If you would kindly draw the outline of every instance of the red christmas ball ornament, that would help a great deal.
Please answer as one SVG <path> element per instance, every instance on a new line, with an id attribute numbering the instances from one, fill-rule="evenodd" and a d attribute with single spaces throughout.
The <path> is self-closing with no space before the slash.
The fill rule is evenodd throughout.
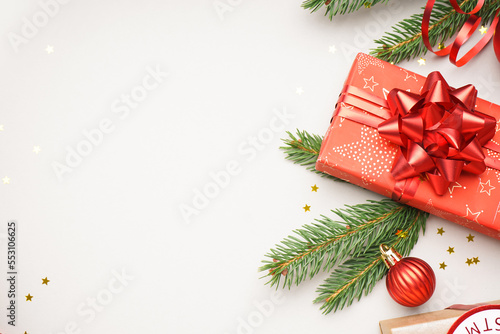
<path id="1" fill-rule="evenodd" d="M 404 306 L 411 307 L 419 306 L 429 300 L 435 289 L 436 281 L 434 272 L 430 266 L 424 261 L 418 258 L 410 257 L 403 258 L 395 249 L 382 244 L 380 248 L 384 262 L 389 269 L 386 280 L 387 289 L 391 297 L 398 303 Z"/>

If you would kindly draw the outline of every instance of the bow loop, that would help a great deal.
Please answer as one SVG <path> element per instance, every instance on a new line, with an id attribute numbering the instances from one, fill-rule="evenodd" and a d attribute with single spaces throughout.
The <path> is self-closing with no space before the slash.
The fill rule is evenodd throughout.
<path id="1" fill-rule="evenodd" d="M 398 89 L 392 89 L 388 95 L 388 102 L 390 110 L 398 110 L 401 114 L 403 116 L 411 112 L 414 108 L 421 98 L 420 95 L 408 92 Z"/>
<path id="2" fill-rule="evenodd" d="M 451 108 L 455 104 L 452 99 L 449 93 L 449 88 L 447 84 L 442 81 L 435 81 L 428 91 L 424 93 L 425 98 L 424 103 L 427 104 L 436 104 L 447 109 Z"/>
<path id="3" fill-rule="evenodd" d="M 412 113 L 406 115 L 401 118 L 401 127 L 402 131 L 408 138 L 410 140 L 414 142 L 420 142 L 423 140 L 423 136 L 424 130 L 422 117 L 417 113 Z"/>
<path id="4" fill-rule="evenodd" d="M 426 134 L 423 142 L 425 151 L 430 155 L 437 158 L 446 158 L 449 153 L 449 147 L 448 142 L 444 136 L 435 131 L 428 131 Z"/>
<path id="5" fill-rule="evenodd" d="M 407 139 L 399 130 L 401 120 L 397 117 L 393 117 L 378 125 L 378 131 L 382 137 L 399 146 L 406 146 Z"/>
<path id="6" fill-rule="evenodd" d="M 456 100 L 462 103 L 466 109 L 471 109 L 475 108 L 475 103 L 477 96 L 477 91 L 473 85 L 469 84 L 454 90 L 454 91 L 450 94 L 454 96 Z"/>

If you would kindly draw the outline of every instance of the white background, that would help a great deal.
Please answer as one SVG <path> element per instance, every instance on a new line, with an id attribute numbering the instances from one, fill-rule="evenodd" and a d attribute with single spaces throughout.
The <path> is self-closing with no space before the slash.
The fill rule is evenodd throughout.
<path id="1" fill-rule="evenodd" d="M 466 242 L 469 230 L 432 216 L 412 255 L 426 260 L 434 269 L 438 280 L 435 294 L 427 304 L 411 310 L 393 303 L 381 281 L 370 295 L 342 311 L 324 316 L 313 302 L 316 288 L 329 273 L 323 273 L 275 297 L 257 270 L 267 251 L 293 230 L 344 204 L 357 204 L 379 196 L 356 187 L 327 180 L 285 160 L 279 147 L 288 130 L 303 129 L 323 136 L 356 51 L 369 52 L 374 40 L 399 20 L 417 12 L 424 2 L 393 1 L 393 8 L 381 5 L 330 21 L 320 12 L 311 14 L 301 8 L 301 0 L 232 0 L 231 10 L 218 14 L 213 1 L 185 1 L 75 0 L 58 6 L 58 12 L 16 47 L 9 39 L 21 35 L 25 19 L 32 22 L 42 10 L 39 1 L 3 1 L 0 13 L 0 89 L 1 93 L 0 178 L 10 177 L 10 184 L 0 182 L 2 247 L 0 251 L 0 277 L 6 273 L 6 222 L 14 218 L 18 223 L 17 327 L 7 326 L 7 282 L 1 278 L 0 332 L 9 334 L 90 333 L 378 333 L 379 320 L 440 309 L 454 303 L 471 303 L 499 299 L 499 241 L 473 232 L 475 242 Z M 480 90 L 479 96 L 500 104 L 498 65 L 491 45 L 463 69 L 428 53 L 425 67 L 413 60 L 400 65 L 424 75 L 439 69 L 454 87 L 473 82 Z M 53 164 L 64 164 L 69 149 L 75 149 L 86 140 L 83 132 L 96 129 L 103 119 L 109 119 L 113 128 L 74 169 L 58 178 Z M 195 195 L 213 181 L 210 175 L 224 170 L 229 162 L 237 162 L 239 172 L 200 211 L 186 219 L 181 215 L 181 205 L 192 206 Z M 113 112 L 112 104 L 140 87 L 150 68 L 169 74 L 127 115 Z M 280 131 L 268 131 L 276 111 L 293 115 L 283 123 L 277 122 Z M 265 134 L 273 133 L 250 154 L 251 138 Z M 478 256 L 480 263 L 468 267 L 464 260 Z M 125 282 L 116 281 L 117 273 L 125 273 Z M 306 203 L 312 207 L 310 213 L 301 209 Z M 436 233 L 438 226 L 446 231 L 442 237 Z M 46 275 L 50 280 L 48 286 L 40 284 Z M 444 270 L 438 268 L 443 260 L 449 266 Z M 313 184 L 319 185 L 318 193 L 310 191 Z M 53 46 L 55 52 L 47 54 L 47 45 Z M 24 299 L 28 293 L 34 296 L 30 303 Z M 498 197 L 500 186 L 491 193 Z M 445 251 L 455 246 L 454 255 Z M 41 153 L 32 152 L 39 145 Z"/>

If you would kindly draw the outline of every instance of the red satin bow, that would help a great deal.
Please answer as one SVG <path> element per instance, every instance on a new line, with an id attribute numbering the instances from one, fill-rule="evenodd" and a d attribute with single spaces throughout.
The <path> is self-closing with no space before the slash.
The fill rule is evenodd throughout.
<path id="1" fill-rule="evenodd" d="M 378 125 L 378 130 L 381 136 L 400 146 L 391 172 L 397 182 L 422 175 L 427 178 L 438 195 L 443 195 L 451 182 L 456 182 L 463 171 L 478 174 L 483 173 L 486 167 L 482 148 L 495 134 L 496 120 L 492 117 L 481 113 L 474 110 L 477 94 L 477 90 L 470 84 L 457 89 L 450 88 L 439 72 L 432 72 L 427 78 L 420 95 L 397 89 L 392 89 L 388 96 L 388 104 L 391 111 L 394 116 Z"/>

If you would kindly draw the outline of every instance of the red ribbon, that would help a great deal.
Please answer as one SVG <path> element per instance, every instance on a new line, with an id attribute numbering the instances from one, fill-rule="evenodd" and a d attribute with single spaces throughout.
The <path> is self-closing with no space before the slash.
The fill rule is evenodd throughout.
<path id="1" fill-rule="evenodd" d="M 498 25 L 500 8 L 495 14 L 495 18 L 487 32 L 479 42 L 475 45 L 461 58 L 457 60 L 458 53 L 463 44 L 469 39 L 480 24 L 481 18 L 475 15 L 483 6 L 485 0 L 480 0 L 472 11 L 467 13 L 461 10 L 456 0 L 450 0 L 450 3 L 456 12 L 462 14 L 471 15 L 462 27 L 454 41 L 452 43 L 438 51 L 434 51 L 429 40 L 429 27 L 431 15 L 435 0 L 428 0 L 424 11 L 421 28 L 423 41 L 427 49 L 439 56 L 444 56 L 449 55 L 450 62 L 459 67 L 465 65 L 481 51 L 495 34 L 494 43 L 494 49 L 498 60 L 500 61 L 500 25 Z"/>
<path id="2" fill-rule="evenodd" d="M 387 98 L 388 106 L 393 116 L 378 125 L 380 135 L 400 147 L 391 172 L 396 181 L 395 192 L 400 198 L 406 192 L 411 194 L 415 192 L 418 185 L 416 181 L 421 176 L 428 179 L 434 190 L 439 195 L 443 195 L 451 183 L 456 182 L 463 171 L 479 175 L 486 170 L 485 156 L 482 147 L 495 135 L 496 120 L 492 117 L 474 110 L 478 91 L 470 84 L 457 89 L 451 88 L 439 72 L 432 72 L 427 78 L 420 95 L 397 89 L 392 89 Z"/>

